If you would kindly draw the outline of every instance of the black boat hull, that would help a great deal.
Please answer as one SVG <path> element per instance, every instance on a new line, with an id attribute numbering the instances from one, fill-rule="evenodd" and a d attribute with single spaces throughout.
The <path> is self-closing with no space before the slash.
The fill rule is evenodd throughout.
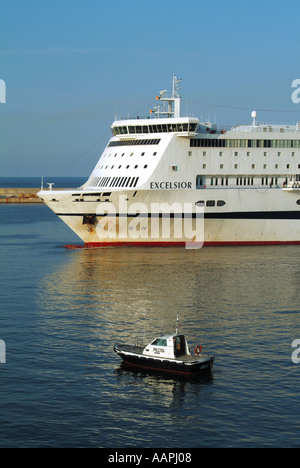
<path id="1" fill-rule="evenodd" d="M 175 374 L 194 375 L 204 372 L 209 372 L 213 369 L 214 357 L 212 356 L 207 356 L 194 360 L 186 361 L 167 359 L 161 359 L 153 357 L 145 356 L 139 353 L 132 353 L 124 352 L 116 345 L 113 350 L 122 358 L 124 364 L 133 367 L 137 367 L 137 368 L 153 370 Z"/>

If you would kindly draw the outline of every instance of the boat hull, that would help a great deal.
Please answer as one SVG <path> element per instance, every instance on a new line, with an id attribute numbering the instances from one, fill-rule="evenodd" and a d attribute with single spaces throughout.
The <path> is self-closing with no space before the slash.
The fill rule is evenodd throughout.
<path id="1" fill-rule="evenodd" d="M 279 189 L 268 189 L 263 193 L 254 189 L 237 190 L 227 189 L 208 190 L 166 191 L 154 191 L 140 190 L 135 198 L 132 191 L 112 192 L 107 201 L 97 202 L 87 199 L 94 197 L 88 196 L 79 201 L 70 193 L 63 191 L 55 193 L 55 198 L 53 202 L 53 192 L 45 191 L 39 194 L 45 202 L 77 235 L 83 241 L 84 247 L 121 246 L 187 246 L 191 248 L 199 248 L 203 246 L 276 245 L 300 245 L 300 205 L 299 194 L 291 194 Z M 195 212 L 197 204 L 202 199 L 205 204 L 214 199 L 217 205 L 219 198 L 225 206 L 205 207 L 201 213 Z M 168 210 L 162 213 L 163 208 Z"/>
<path id="2" fill-rule="evenodd" d="M 200 356 L 184 361 L 179 358 L 177 359 L 158 358 L 153 356 L 148 356 L 144 355 L 140 352 L 127 351 L 123 349 L 119 345 L 115 345 L 114 350 L 122 359 L 125 365 L 146 370 L 153 370 L 166 373 L 185 375 L 196 375 L 205 372 L 212 372 L 214 361 L 214 356 Z"/>

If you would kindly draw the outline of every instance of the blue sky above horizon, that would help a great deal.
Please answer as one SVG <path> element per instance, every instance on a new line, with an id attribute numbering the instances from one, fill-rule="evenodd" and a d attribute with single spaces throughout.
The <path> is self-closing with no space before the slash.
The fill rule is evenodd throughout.
<path id="1" fill-rule="evenodd" d="M 251 110 L 258 109 L 258 121 L 300 122 L 300 105 L 291 103 L 292 81 L 300 76 L 300 61 L 299 30 L 300 0 L 290 0 L 281 3 L 268 0 L 245 2 L 232 0 L 200 1 L 187 4 L 178 0 L 126 1 L 105 2 L 93 0 L 0 0 L 0 78 L 6 82 L 6 104 L 0 104 L 0 176 L 89 176 L 110 136 L 110 126 L 116 115 L 120 117 L 147 115 L 160 89 L 170 89 L 173 72 L 182 80 L 182 110 L 205 120 L 209 118 L 221 126 L 251 121 Z"/>

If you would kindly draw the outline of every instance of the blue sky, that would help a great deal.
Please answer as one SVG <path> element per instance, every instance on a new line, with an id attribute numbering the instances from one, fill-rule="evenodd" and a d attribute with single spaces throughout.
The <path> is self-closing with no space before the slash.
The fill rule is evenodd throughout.
<path id="1" fill-rule="evenodd" d="M 6 82 L 6 104 L 0 104 L 0 176 L 89 176 L 110 136 L 110 126 L 115 117 L 147 116 L 157 93 L 163 89 L 170 90 L 173 72 L 182 80 L 183 110 L 205 120 L 209 117 L 221 126 L 251 121 L 251 110 L 258 109 L 258 121 L 300 122 L 300 104 L 291 103 L 292 81 L 300 77 L 300 51 L 299 30 L 300 0 L 277 2 L 266 0 L 253 0 L 249 2 L 230 0 L 185 2 L 177 0 L 134 0 L 105 2 L 97 0 L 0 0 L 0 78 Z"/>

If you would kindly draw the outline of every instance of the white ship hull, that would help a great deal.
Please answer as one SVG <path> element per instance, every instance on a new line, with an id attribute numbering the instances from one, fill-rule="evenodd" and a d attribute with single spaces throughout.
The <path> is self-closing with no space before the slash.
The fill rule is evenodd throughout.
<path id="1" fill-rule="evenodd" d="M 296 201 L 300 198 L 300 192 L 291 193 L 277 188 L 264 190 L 246 189 L 233 190 L 225 189 L 214 190 L 160 191 L 140 191 L 134 199 L 133 192 L 113 192 L 107 201 L 74 201 L 71 193 L 55 192 L 56 201 L 62 198 L 60 202 L 46 200 L 50 193 L 46 191 L 39 194 L 49 206 L 77 235 L 87 247 L 115 245 L 178 246 L 194 243 L 195 247 L 203 245 L 237 245 L 300 244 L 300 211 L 297 207 Z M 194 209 L 196 202 L 213 200 L 226 202 L 223 207 L 204 208 L 198 215 Z M 187 207 L 181 210 L 162 214 L 162 208 L 168 207 L 174 208 Z M 137 211 L 137 207 L 145 208 L 141 212 Z M 83 224 L 83 217 L 87 217 L 86 224 Z M 187 229 L 183 224 L 187 218 Z M 157 208 L 161 208 L 158 213 Z"/>

